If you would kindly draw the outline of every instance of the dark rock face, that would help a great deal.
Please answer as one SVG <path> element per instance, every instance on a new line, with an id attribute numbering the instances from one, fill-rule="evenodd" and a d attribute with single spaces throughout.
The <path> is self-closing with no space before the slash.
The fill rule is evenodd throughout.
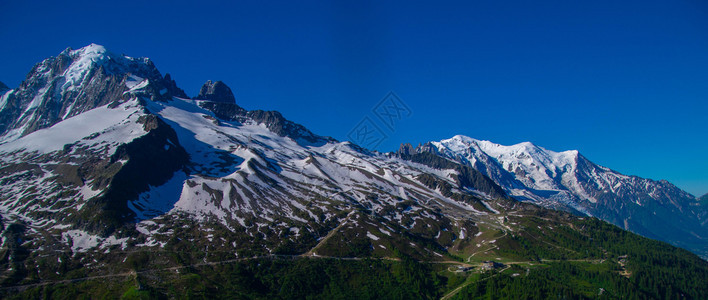
<path id="1" fill-rule="evenodd" d="M 399 149 L 396 154 L 400 155 L 401 156 L 408 156 L 414 154 L 415 154 L 415 148 L 409 143 L 403 143 L 399 148 Z"/>
<path id="2" fill-rule="evenodd" d="M 699 203 L 704 206 L 708 206 L 708 193 L 706 194 L 705 194 L 698 199 Z"/>
<path id="3" fill-rule="evenodd" d="M 479 171 L 473 168 L 447 159 L 439 155 L 431 148 L 426 145 L 422 145 L 414 148 L 409 144 L 402 144 L 399 151 L 394 154 L 403 159 L 426 165 L 438 169 L 452 169 L 458 172 L 455 178 L 458 184 L 458 188 L 471 188 L 486 194 L 494 198 L 510 199 L 503 189 L 491 179 L 483 174 Z"/>
<path id="4" fill-rule="evenodd" d="M 10 89 L 9 87 L 2 82 L 0 82 L 0 95 L 1 95 Z"/>
<path id="5" fill-rule="evenodd" d="M 103 195 L 88 202 L 81 214 L 74 221 L 86 230 L 106 236 L 127 222 L 131 222 L 136 214 L 127 207 L 127 202 L 137 198 L 139 194 L 149 190 L 151 186 L 160 186 L 169 180 L 176 171 L 184 170 L 189 162 L 189 155 L 179 143 L 177 135 L 174 130 L 157 116 L 149 114 L 141 117 L 138 122 L 143 124 L 143 127 L 147 134 L 128 143 L 121 145 L 109 159 L 105 166 L 115 168 L 114 165 L 121 160 L 127 162 L 112 172 L 104 171 L 96 171 L 99 177 L 96 181 L 108 188 Z"/>
<path id="6" fill-rule="evenodd" d="M 217 118 L 227 121 L 239 121 L 246 115 L 247 111 L 234 103 L 218 102 L 205 101 L 199 104 L 201 107 L 213 112 Z"/>
<path id="7" fill-rule="evenodd" d="M 698 218 L 703 221 L 701 225 L 704 226 L 708 225 L 708 194 L 706 194 L 698 198 L 696 203 L 694 204 L 695 208 L 695 209 L 698 213 Z"/>
<path id="8" fill-rule="evenodd" d="M 170 93 L 171 97 L 172 96 L 183 98 L 188 98 L 188 97 L 184 91 L 177 86 L 176 81 L 172 79 L 170 74 L 166 73 L 164 77 L 164 84 Z"/>
<path id="9" fill-rule="evenodd" d="M 247 112 L 247 111 L 236 104 L 234 96 L 230 88 L 224 83 L 220 81 L 213 82 L 209 80 L 201 87 L 199 94 L 193 99 L 202 100 L 206 100 L 199 103 L 201 107 L 213 112 L 217 118 L 227 121 L 242 121 Z"/>
<path id="10" fill-rule="evenodd" d="M 195 99 L 202 100 L 208 100 L 216 102 L 235 103 L 235 98 L 233 93 L 229 87 L 224 83 L 220 81 L 213 82 L 209 80 L 202 86 L 198 95 Z"/>
<path id="11" fill-rule="evenodd" d="M 286 119 L 278 111 L 269 111 L 256 110 L 247 112 L 247 117 L 258 123 L 265 124 L 269 130 L 281 136 L 287 136 L 298 142 L 302 142 L 302 141 L 315 144 L 320 143 L 324 144 L 328 141 L 333 141 L 334 139 L 327 137 L 321 137 L 314 134 L 302 125 L 293 122 Z"/>
<path id="12" fill-rule="evenodd" d="M 279 112 L 275 111 L 269 111 L 256 110 L 248 112 L 248 116 L 256 122 L 266 124 L 269 129 L 277 134 L 281 136 L 286 136 L 290 133 L 296 132 L 301 127 L 296 124 L 285 119 Z"/>

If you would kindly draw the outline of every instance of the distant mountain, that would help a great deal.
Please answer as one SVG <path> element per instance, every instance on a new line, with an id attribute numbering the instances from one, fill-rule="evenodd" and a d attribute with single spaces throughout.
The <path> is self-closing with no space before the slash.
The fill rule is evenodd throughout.
<path id="1" fill-rule="evenodd" d="M 3 94 L 10 89 L 10 88 L 5 85 L 4 83 L 0 82 L 0 94 Z"/>
<path id="2" fill-rule="evenodd" d="M 0 110 L 0 296 L 11 298 L 143 297 L 150 298 L 340 298 L 352 294 L 370 298 L 434 298 L 487 292 L 466 285 L 499 279 L 504 281 L 524 278 L 523 286 L 546 294 L 585 298 L 604 290 L 615 298 L 656 298 L 670 295 L 707 296 L 708 263 L 683 250 L 635 235 L 593 218 L 580 217 L 513 199 L 518 194 L 493 173 L 430 144 L 422 148 L 405 147 L 397 153 L 379 153 L 314 133 L 274 111 L 246 110 L 239 106 L 231 89 L 221 81 L 207 81 L 194 98 L 188 98 L 168 75 L 162 76 L 149 59 L 117 55 L 96 44 L 76 50 L 69 49 L 36 65 L 19 87 L 3 92 Z M 579 285 L 577 290 L 546 277 L 548 269 Z M 522 190 L 527 181 L 503 175 Z M 480 270 L 503 265 L 500 274 Z M 560 158 L 580 161 L 578 154 Z M 593 193 L 597 202 L 607 201 Z"/>
<path id="3" fill-rule="evenodd" d="M 695 197 L 664 180 L 659 181 L 624 175 L 605 167 L 594 164 L 576 151 L 554 152 L 527 142 L 510 146 L 506 146 L 458 135 L 450 139 L 422 145 L 411 151 L 418 153 L 434 153 L 477 169 L 503 187 L 505 191 L 516 199 L 539 204 L 546 207 L 571 211 L 597 217 L 645 236 L 666 241 L 708 257 L 708 225 L 705 210 L 697 206 Z"/>

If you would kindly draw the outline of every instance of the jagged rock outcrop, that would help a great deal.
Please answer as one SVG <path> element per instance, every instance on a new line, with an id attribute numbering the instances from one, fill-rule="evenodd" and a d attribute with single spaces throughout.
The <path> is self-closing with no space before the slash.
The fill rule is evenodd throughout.
<path id="1" fill-rule="evenodd" d="M 233 93 L 231 89 L 225 84 L 221 81 L 217 81 L 213 82 L 209 80 L 201 87 L 199 93 L 195 98 L 199 100 L 208 100 L 216 102 L 235 103 L 235 98 Z"/>
<path id="2" fill-rule="evenodd" d="M 186 94 L 182 89 L 177 86 L 176 81 L 172 79 L 170 74 L 169 73 L 165 73 L 164 79 L 162 83 L 170 94 L 165 95 L 168 96 L 184 98 L 189 98 Z"/>
<path id="3" fill-rule="evenodd" d="M 195 100 L 199 100 L 200 106 L 213 112 L 220 119 L 231 121 L 236 121 L 243 120 L 243 117 L 246 115 L 247 111 L 235 103 L 235 98 L 230 88 L 226 84 L 221 81 L 212 82 L 210 79 L 200 89 L 199 95 L 194 98 Z"/>
<path id="4" fill-rule="evenodd" d="M 285 119 L 282 114 L 276 111 L 268 111 L 258 110 L 248 111 L 242 108 L 235 103 L 235 99 L 231 90 L 226 84 L 220 81 L 208 81 L 201 87 L 199 95 L 193 98 L 199 101 L 200 106 L 213 112 L 218 118 L 226 120 L 243 122 L 252 121 L 266 125 L 268 129 L 280 136 L 289 137 L 302 143 L 315 144 L 323 144 L 329 141 L 334 141 L 333 138 L 317 136 L 303 126 L 294 122 Z"/>
<path id="5" fill-rule="evenodd" d="M 286 136 L 300 142 L 316 144 L 323 144 L 330 141 L 334 141 L 333 138 L 317 136 L 303 126 L 294 122 L 287 120 L 278 111 L 270 111 L 254 110 L 247 113 L 247 117 L 259 123 L 266 124 L 268 129 L 281 136 Z"/>

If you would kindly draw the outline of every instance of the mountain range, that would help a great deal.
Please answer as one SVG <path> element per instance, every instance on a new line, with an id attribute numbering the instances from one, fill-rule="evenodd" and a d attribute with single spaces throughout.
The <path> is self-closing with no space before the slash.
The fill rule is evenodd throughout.
<path id="1" fill-rule="evenodd" d="M 220 295 L 213 274 L 229 273 L 232 278 L 258 277 L 260 286 L 242 282 L 232 283 L 249 291 L 235 298 L 274 297 L 260 264 L 288 273 L 298 268 L 270 265 L 283 258 L 282 264 L 316 264 L 319 258 L 356 268 L 370 267 L 383 272 L 392 266 L 424 263 L 479 268 L 491 258 L 511 266 L 524 265 L 527 277 L 535 261 L 553 266 L 569 261 L 599 264 L 616 283 L 611 294 L 621 298 L 623 285 L 640 284 L 648 275 L 686 265 L 693 267 L 670 271 L 683 283 L 657 291 L 641 286 L 640 295 L 651 297 L 664 293 L 703 295 L 708 292 L 695 284 L 708 277 L 706 262 L 687 252 L 625 232 L 596 218 L 652 239 L 658 239 L 708 258 L 707 205 L 668 182 L 627 176 L 595 164 L 576 151 L 554 152 L 529 143 L 505 146 L 461 136 L 416 146 L 405 144 L 396 152 L 382 153 L 314 133 L 274 111 L 247 110 L 239 106 L 231 89 L 221 81 L 206 81 L 198 95 L 190 99 L 168 74 L 163 76 L 149 59 L 118 55 L 95 43 L 77 50 L 68 49 L 35 65 L 17 89 L 0 85 L 0 212 L 2 224 L 1 275 L 4 291 L 23 291 L 25 296 L 72 291 L 91 294 L 100 278 L 129 278 L 107 288 L 114 291 L 165 297 L 182 293 L 164 286 L 165 281 L 191 291 L 190 284 L 203 285 L 204 295 Z M 469 282 L 454 288 L 455 275 L 439 275 L 432 281 L 406 281 L 411 278 L 393 276 L 391 282 L 413 284 L 435 296 L 460 296 Z M 671 257 L 670 261 L 652 264 L 640 255 L 644 250 L 652 257 Z M 243 264 L 243 269 L 222 269 L 226 263 Z M 438 270 L 416 265 L 410 272 Z M 196 279 L 179 274 L 185 270 L 198 275 Z M 322 296 L 335 287 L 317 289 Z M 331 276 L 321 282 L 339 283 Z M 286 276 L 275 281 L 282 286 Z"/>
<path id="2" fill-rule="evenodd" d="M 527 142 L 509 146 L 505 146 L 486 141 L 477 140 L 464 136 L 456 136 L 450 139 L 427 143 L 414 149 L 406 144 L 405 151 L 414 153 L 429 152 L 445 157 L 478 170 L 504 188 L 505 192 L 515 199 L 538 204 L 545 207 L 570 211 L 580 215 L 594 216 L 644 236 L 665 241 L 690 250 L 704 257 L 708 257 L 708 207 L 698 201 L 696 197 L 682 190 L 665 180 L 656 181 L 635 176 L 628 176 L 591 162 L 577 151 L 554 152 Z"/>

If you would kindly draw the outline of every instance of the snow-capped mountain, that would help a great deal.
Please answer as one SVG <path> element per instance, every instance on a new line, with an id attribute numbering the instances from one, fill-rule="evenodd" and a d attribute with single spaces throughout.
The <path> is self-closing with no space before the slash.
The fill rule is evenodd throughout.
<path id="1" fill-rule="evenodd" d="M 93 44 L 78 50 L 67 49 L 55 57 L 49 58 L 34 66 L 32 70 L 18 88 L 9 91 L 0 98 L 0 133 L 5 141 L 15 139 L 37 130 L 51 126 L 60 121 L 77 115 L 99 106 L 103 106 L 125 97 L 126 94 L 135 95 L 139 94 L 159 99 L 168 99 L 173 96 L 187 97 L 166 74 L 164 78 L 148 58 L 133 58 L 112 53 L 101 46 Z"/>
<path id="2" fill-rule="evenodd" d="M 642 235 L 662 240 L 703 253 L 708 253 L 708 230 L 704 209 L 698 203 L 695 197 L 664 180 L 659 181 L 621 174 L 608 168 L 594 164 L 575 150 L 560 152 L 551 151 L 527 142 L 506 146 L 458 135 L 453 138 L 431 143 L 418 147 L 415 151 L 436 153 L 477 169 L 503 187 L 508 194 L 519 200 L 533 202 L 547 207 L 574 211 L 591 216 L 595 216 Z"/>
<path id="3" fill-rule="evenodd" d="M 239 237 L 240 242 L 219 240 L 209 245 L 230 248 L 231 253 L 273 253 L 289 245 L 295 253 L 301 247 L 310 247 L 329 230 L 338 226 L 356 233 L 366 229 L 375 244 L 383 234 L 400 240 L 402 232 L 449 248 L 455 240 L 478 231 L 469 218 L 486 218 L 501 210 L 516 206 L 497 185 L 474 169 L 452 163 L 447 167 L 437 167 L 363 149 L 353 144 L 314 134 L 302 126 L 287 120 L 279 112 L 242 109 L 236 103 L 232 91 L 222 81 L 207 82 L 193 99 L 187 98 L 168 76 L 162 76 L 148 59 L 115 55 L 101 46 L 91 45 L 78 50 L 67 50 L 38 64 L 19 87 L 5 92 L 2 97 L 3 134 L 0 138 L 0 214 L 5 224 L 25 224 L 24 239 L 32 249 L 67 249 L 77 252 L 115 247 L 161 247 L 176 237 L 168 233 L 186 230 L 185 221 L 226 230 Z M 420 255 L 442 254 L 441 250 L 419 248 Z M 46 235 L 59 242 L 47 243 Z"/>

